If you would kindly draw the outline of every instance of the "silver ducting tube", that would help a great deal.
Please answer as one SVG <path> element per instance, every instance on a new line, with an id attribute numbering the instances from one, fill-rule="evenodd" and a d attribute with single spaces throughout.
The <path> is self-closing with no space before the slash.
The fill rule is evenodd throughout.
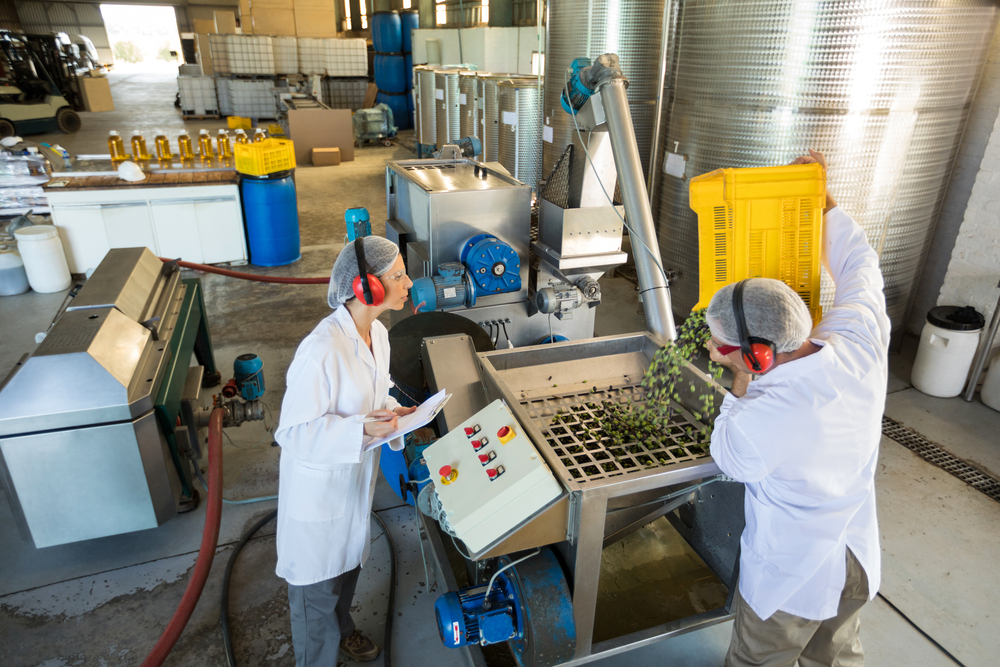
<path id="1" fill-rule="evenodd" d="M 600 92 L 618 175 L 618 182 L 630 232 L 640 242 L 631 244 L 637 270 L 640 292 L 649 330 L 662 341 L 674 340 L 676 336 L 668 284 L 664 273 L 649 200 L 646 190 L 639 150 L 636 140 L 624 80 L 616 79 L 601 85 Z"/>

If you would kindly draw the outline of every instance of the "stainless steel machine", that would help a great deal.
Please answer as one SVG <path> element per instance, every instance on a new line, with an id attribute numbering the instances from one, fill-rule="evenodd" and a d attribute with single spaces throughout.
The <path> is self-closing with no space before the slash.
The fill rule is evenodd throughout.
<path id="1" fill-rule="evenodd" d="M 193 461 L 200 457 L 197 428 L 206 416 L 199 403 L 201 387 L 218 384 L 222 375 L 216 370 L 200 283 L 197 279 L 183 279 L 175 263 L 165 263 L 146 248 L 112 249 L 32 353 L 24 355 L 0 386 L 0 477 L 24 539 L 39 548 L 157 527 L 179 512 L 196 507 L 199 494 L 192 483 Z M 240 399 L 227 390 L 218 405 L 227 409 L 229 426 L 261 416 L 259 403 Z M 191 367 L 192 354 L 200 365 Z"/>
<path id="2" fill-rule="evenodd" d="M 618 260 L 623 220 L 628 220 L 650 332 L 595 338 L 581 331 L 574 340 L 476 353 L 469 336 L 460 333 L 423 339 L 422 360 L 430 389 L 450 388 L 457 406 L 442 418 L 445 435 L 421 452 L 414 480 L 431 479 L 417 495 L 435 558 L 449 589 L 436 603 L 438 627 L 445 646 L 464 649 L 470 665 L 488 664 L 480 647 L 505 645 L 521 667 L 583 664 L 728 619 L 743 521 L 743 485 L 723 483 L 696 418 L 704 391 L 714 394 L 718 406 L 725 391 L 692 365 L 684 365 L 672 424 L 653 438 L 619 443 L 594 433 L 610 406 L 643 407 L 647 399 L 641 381 L 658 349 L 675 337 L 667 283 L 661 265 L 625 92 L 626 81 L 614 56 L 603 56 L 595 63 L 575 61 L 563 108 L 575 115 L 574 140 L 540 196 L 537 240 L 530 245 L 528 298 L 541 313 L 555 301 L 562 325 L 585 318 L 592 333 L 593 308 L 586 308 L 586 284 Z M 396 238 L 413 245 L 425 228 L 433 240 L 436 229 L 452 243 L 505 211 L 473 188 L 470 179 L 481 178 L 483 193 L 519 189 L 504 176 L 475 163 L 414 163 L 389 165 L 390 217 Z M 437 217 L 398 204 L 405 187 L 410 201 L 434 198 L 439 186 L 444 194 Z M 410 269 L 432 270 L 434 264 L 418 243 L 410 253 Z M 502 238 L 522 251 L 525 222 L 521 218 Z M 477 305 L 455 304 L 452 311 L 474 319 Z M 625 213 L 610 203 L 616 177 Z M 524 297 L 513 292 L 498 298 L 510 309 Z M 571 308 L 575 289 L 585 302 Z M 439 280 L 432 284 L 443 293 L 447 282 Z M 452 568 L 455 559 L 466 562 L 466 568 Z"/>

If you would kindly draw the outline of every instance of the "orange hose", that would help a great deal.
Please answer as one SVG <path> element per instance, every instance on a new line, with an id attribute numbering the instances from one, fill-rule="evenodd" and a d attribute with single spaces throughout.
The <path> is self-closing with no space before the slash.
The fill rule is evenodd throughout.
<path id="1" fill-rule="evenodd" d="M 201 545 L 193 573 L 180 603 L 172 618 L 155 646 L 143 662 L 141 667 L 158 667 L 163 664 L 187 624 L 200 597 L 210 571 L 218 542 L 221 521 L 223 474 L 222 457 L 222 428 L 225 411 L 217 407 L 211 414 L 208 429 L 208 458 L 209 462 L 208 489 L 208 505 Z"/>
<path id="2" fill-rule="evenodd" d="M 180 260 L 176 260 L 177 264 L 184 268 L 245 280 L 268 283 L 291 284 L 307 285 L 312 284 L 327 284 L 331 281 L 329 277 L 311 278 L 298 278 L 263 276 L 254 274 L 223 269 L 217 267 Z M 163 262 L 175 261 L 168 258 L 160 258 Z"/>

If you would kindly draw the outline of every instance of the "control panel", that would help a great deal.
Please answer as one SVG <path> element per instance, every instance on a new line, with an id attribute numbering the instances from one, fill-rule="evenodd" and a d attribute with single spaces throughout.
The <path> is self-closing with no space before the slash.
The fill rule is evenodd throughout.
<path id="1" fill-rule="evenodd" d="M 501 400 L 496 400 L 426 449 L 423 454 L 448 521 L 460 539 L 474 552 L 478 552 L 510 532 L 517 526 L 563 493 L 562 488 L 522 428 Z"/>

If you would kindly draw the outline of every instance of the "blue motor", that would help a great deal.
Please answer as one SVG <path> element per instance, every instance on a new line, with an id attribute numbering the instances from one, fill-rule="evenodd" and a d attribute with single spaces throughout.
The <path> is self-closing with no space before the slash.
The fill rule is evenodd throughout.
<path id="1" fill-rule="evenodd" d="M 561 96 L 561 107 L 568 113 L 574 115 L 584 106 L 594 92 L 592 88 L 588 87 L 581 79 L 581 71 L 591 65 L 591 59 L 584 57 L 573 59 L 569 71 L 569 82 L 564 86 Z"/>
<path id="2" fill-rule="evenodd" d="M 441 639 L 446 647 L 455 648 L 471 644 L 490 645 L 521 637 L 524 633 L 524 617 L 517 589 L 508 575 L 508 570 L 498 573 L 493 582 L 492 590 L 487 593 L 487 585 L 478 586 L 444 594 L 435 602 L 435 613 Z"/>
<path id="3" fill-rule="evenodd" d="M 353 242 L 356 238 L 370 236 L 372 232 L 369 213 L 366 208 L 362 207 L 353 208 L 347 209 L 345 213 L 345 220 L 347 228 L 348 242 Z"/>
<path id="4" fill-rule="evenodd" d="M 489 295 L 521 291 L 520 259 L 510 245 L 489 234 L 478 234 L 464 244 L 461 254 L 461 262 L 449 262 L 438 265 L 438 276 L 420 278 L 415 281 L 411 291 L 412 302 L 418 306 L 418 313 L 463 306 L 474 307 L 478 298 Z"/>
<path id="5" fill-rule="evenodd" d="M 264 377 L 262 372 L 263 362 L 256 354 L 249 353 L 238 356 L 234 362 L 234 380 L 240 395 L 246 401 L 259 400 L 264 394 L 265 390 Z"/>

